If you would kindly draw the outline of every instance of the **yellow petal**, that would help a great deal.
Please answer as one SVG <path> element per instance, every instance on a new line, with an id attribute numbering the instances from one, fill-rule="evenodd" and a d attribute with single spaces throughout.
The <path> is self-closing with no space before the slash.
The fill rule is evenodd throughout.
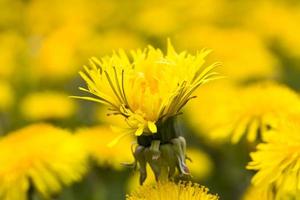
<path id="1" fill-rule="evenodd" d="M 144 126 L 139 126 L 135 133 L 136 136 L 138 136 L 142 135 L 144 130 Z"/>
<path id="2" fill-rule="evenodd" d="M 148 121 L 148 126 L 149 130 L 153 133 L 156 133 L 157 132 L 157 128 L 154 122 L 150 121 Z"/>

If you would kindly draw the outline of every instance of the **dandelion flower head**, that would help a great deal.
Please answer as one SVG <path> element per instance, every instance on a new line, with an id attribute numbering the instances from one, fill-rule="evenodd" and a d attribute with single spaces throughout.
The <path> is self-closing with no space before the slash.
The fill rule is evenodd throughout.
<path id="1" fill-rule="evenodd" d="M 169 41 L 166 56 L 160 49 L 156 49 L 151 46 L 143 50 L 132 51 L 130 57 L 122 50 L 114 52 L 112 56 L 107 56 L 100 59 L 95 58 L 91 58 L 89 67 L 85 66 L 85 71 L 80 73 L 81 77 L 86 81 L 88 87 L 80 89 L 93 95 L 93 97 L 88 96 L 84 97 L 76 97 L 82 99 L 94 101 L 107 105 L 113 114 L 119 114 L 125 117 L 129 127 L 128 131 L 138 136 L 144 133 L 150 135 L 157 132 L 157 123 L 162 122 L 171 117 L 179 114 L 183 106 L 193 97 L 192 94 L 200 85 L 210 80 L 217 78 L 217 73 L 213 70 L 219 63 L 215 63 L 207 67 L 203 67 L 206 57 L 210 51 L 208 50 L 203 50 L 194 55 L 187 54 L 186 52 L 177 53 L 174 49 Z"/>

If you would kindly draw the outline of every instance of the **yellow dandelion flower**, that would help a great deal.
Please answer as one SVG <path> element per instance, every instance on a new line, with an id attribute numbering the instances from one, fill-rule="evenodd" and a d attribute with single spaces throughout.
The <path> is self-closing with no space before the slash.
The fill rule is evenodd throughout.
<path id="1" fill-rule="evenodd" d="M 193 116 L 198 115 L 199 125 L 200 127 L 202 123 L 210 138 L 217 139 L 229 139 L 234 143 L 238 142 L 244 135 L 248 141 L 252 142 L 260 137 L 264 137 L 264 131 L 267 129 L 276 127 L 279 119 L 284 119 L 291 115 L 295 115 L 300 114 L 300 100 L 299 95 L 289 88 L 280 84 L 269 82 L 255 83 L 245 87 L 230 86 L 219 90 L 221 92 L 211 95 L 207 94 L 197 102 L 192 102 L 197 106 L 201 106 L 197 113 L 193 113 L 193 109 L 189 109 Z M 206 116 L 209 115 L 209 121 L 200 116 Z"/>
<path id="2" fill-rule="evenodd" d="M 13 90 L 9 84 L 7 82 L 3 81 L 0 80 L 0 111 L 7 110 L 12 104 L 14 100 L 14 97 Z"/>
<path id="3" fill-rule="evenodd" d="M 279 126 L 277 129 L 269 131 L 266 136 L 265 143 L 262 143 L 257 146 L 257 151 L 251 154 L 252 161 L 248 164 L 247 169 L 256 170 L 258 171 L 252 179 L 252 183 L 257 187 L 264 188 L 263 192 L 269 197 L 273 196 L 279 199 L 285 199 L 282 197 L 296 197 L 300 192 L 300 182 L 298 176 L 300 172 L 300 134 L 299 136 L 300 125 L 299 121 L 290 120 L 288 121 L 281 121 Z"/>
<path id="4" fill-rule="evenodd" d="M 64 185 L 69 185 L 75 181 L 79 181 L 86 170 L 86 153 L 80 142 L 67 131 L 57 128 L 47 124 L 34 124 L 24 128 L 8 134 L 8 135 L 0 139 L 0 199 L 7 200 L 26 200 L 30 188 L 34 188 L 39 194 L 45 198 L 49 198 L 51 195 L 56 194 L 61 190 Z"/>
<path id="5" fill-rule="evenodd" d="M 122 138 L 117 144 L 112 147 L 108 147 L 108 145 L 112 140 L 118 136 L 117 132 L 112 131 L 110 127 L 103 125 L 99 126 L 79 129 L 76 134 L 76 136 L 82 143 L 86 148 L 93 159 L 101 166 L 110 166 L 118 170 L 123 169 L 122 164 L 130 162 L 133 160 L 131 149 L 134 139 L 130 137 Z"/>
<path id="6" fill-rule="evenodd" d="M 123 116 L 127 124 L 127 128 L 122 130 L 124 135 L 133 134 L 137 137 L 138 144 L 133 152 L 135 160 L 131 165 L 134 169 L 139 165 L 140 177 L 140 185 L 144 182 L 147 176 L 146 167 L 148 162 L 155 175 L 156 179 L 166 177 L 161 174 L 173 176 L 177 168 L 181 174 L 190 174 L 189 170 L 185 163 L 186 157 L 186 141 L 180 134 L 176 124 L 176 117 L 187 103 L 190 99 L 194 98 L 193 93 L 199 86 L 211 80 L 219 78 L 218 74 L 214 70 L 219 64 L 215 63 L 205 68 L 203 65 L 210 50 L 203 50 L 194 55 L 187 54 L 186 52 L 177 53 L 169 41 L 168 42 L 167 54 L 165 56 L 160 49 L 156 49 L 151 46 L 143 50 L 131 51 L 131 58 L 122 50 L 110 56 L 103 57 L 103 59 L 91 58 L 89 67 L 85 66 L 85 71 L 79 73 L 87 85 L 87 89 L 80 87 L 80 90 L 91 94 L 94 96 L 77 96 L 76 98 L 93 101 L 103 104 L 109 107 L 111 114 Z M 123 136 L 120 136 L 110 144 L 111 146 Z M 165 170 L 168 173 L 160 173 Z"/>
<path id="7" fill-rule="evenodd" d="M 178 200 L 176 199 L 185 200 L 218 200 L 219 198 L 217 195 L 209 194 L 209 190 L 203 186 L 201 186 L 195 183 L 187 182 L 181 182 L 177 184 L 173 182 L 165 182 L 161 183 L 158 183 L 154 185 L 146 185 L 141 187 L 134 192 L 130 195 L 127 195 L 126 199 L 129 200 L 157 200 L 161 199 L 168 200 Z"/>
<path id="8" fill-rule="evenodd" d="M 93 97 L 76 97 L 97 102 L 107 105 L 113 113 L 123 115 L 127 120 L 129 127 L 133 133 L 138 136 L 142 135 L 143 133 L 152 134 L 157 132 L 157 123 L 179 114 L 182 108 L 193 96 L 191 96 L 195 89 L 204 83 L 215 78 L 216 73 L 212 71 L 218 64 L 213 64 L 205 68 L 203 66 L 206 57 L 210 51 L 206 50 L 198 52 L 195 57 L 184 52 L 177 54 L 169 41 L 167 54 L 165 55 L 159 50 L 150 46 L 144 50 L 133 51 L 131 59 L 124 51 L 121 50 L 110 57 L 104 57 L 100 60 L 93 58 L 90 61 L 90 67 L 85 67 L 85 72 L 80 72 L 81 77 L 87 82 L 88 89 L 80 88 L 80 89 L 95 96 Z"/>
<path id="9" fill-rule="evenodd" d="M 66 94 L 58 92 L 52 91 L 47 91 L 43 92 L 38 92 L 32 93 L 27 96 L 22 100 L 20 107 L 22 113 L 27 119 L 32 120 L 57 119 L 61 119 L 69 117 L 73 114 L 74 114 L 76 108 L 75 103 L 72 99 L 69 98 Z"/>

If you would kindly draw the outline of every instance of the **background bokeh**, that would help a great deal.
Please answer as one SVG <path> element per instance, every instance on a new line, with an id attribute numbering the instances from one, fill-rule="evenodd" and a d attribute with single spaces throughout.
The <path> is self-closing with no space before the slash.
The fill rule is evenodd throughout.
<path id="1" fill-rule="evenodd" d="M 217 120 L 222 120 L 234 114 L 224 108 L 236 106 L 242 97 L 252 102 L 257 98 L 255 91 L 249 92 L 248 96 L 240 93 L 253 84 L 267 81 L 285 85 L 296 93 L 300 88 L 300 2 L 296 0 L 263 0 L 259 1 L 243 0 L 184 0 L 163 1 L 125 0 L 0 0 L 0 135 L 5 138 L 10 132 L 27 125 L 39 122 L 47 122 L 72 131 L 92 146 L 93 158 L 89 172 L 77 183 L 65 188 L 55 199 L 63 200 L 76 199 L 80 200 L 123 199 L 126 193 L 137 186 L 137 177 L 132 171 L 119 165 L 123 160 L 130 160 L 130 141 L 125 141 L 117 149 L 109 150 L 104 147 L 115 137 L 104 125 L 119 123 L 118 118 L 106 116 L 104 108 L 95 103 L 71 99 L 70 95 L 79 95 L 78 86 L 84 84 L 77 73 L 91 56 L 101 57 L 121 48 L 127 50 L 145 47 L 149 44 L 166 50 L 166 42 L 169 37 L 176 49 L 180 51 L 186 50 L 193 53 L 206 47 L 213 50 L 207 62 L 219 61 L 223 64 L 218 70 L 226 79 L 210 83 L 197 93 L 200 102 L 188 106 L 181 121 L 182 131 L 190 148 L 187 153 L 193 161 L 190 167 L 194 175 L 192 179 L 208 187 L 214 193 L 218 193 L 222 199 L 240 199 L 248 186 L 253 172 L 245 170 L 245 166 L 250 159 L 249 153 L 255 146 L 244 138 L 237 140 L 233 146 L 232 141 L 208 136 L 207 128 Z M 247 104 L 249 110 L 260 109 Z M 279 99 L 281 95 L 276 95 L 273 100 Z M 96 138 L 94 132 L 99 133 Z"/>

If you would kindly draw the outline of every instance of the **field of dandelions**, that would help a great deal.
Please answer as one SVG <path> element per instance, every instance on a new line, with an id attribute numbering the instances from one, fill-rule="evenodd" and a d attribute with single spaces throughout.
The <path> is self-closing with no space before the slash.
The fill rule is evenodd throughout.
<path id="1" fill-rule="evenodd" d="M 136 0 L 0 0 L 0 200 L 176 200 L 300 200 L 300 2 L 296 0 L 263 0 L 259 1 L 243 0 L 194 0 L 154 1 Z"/>

